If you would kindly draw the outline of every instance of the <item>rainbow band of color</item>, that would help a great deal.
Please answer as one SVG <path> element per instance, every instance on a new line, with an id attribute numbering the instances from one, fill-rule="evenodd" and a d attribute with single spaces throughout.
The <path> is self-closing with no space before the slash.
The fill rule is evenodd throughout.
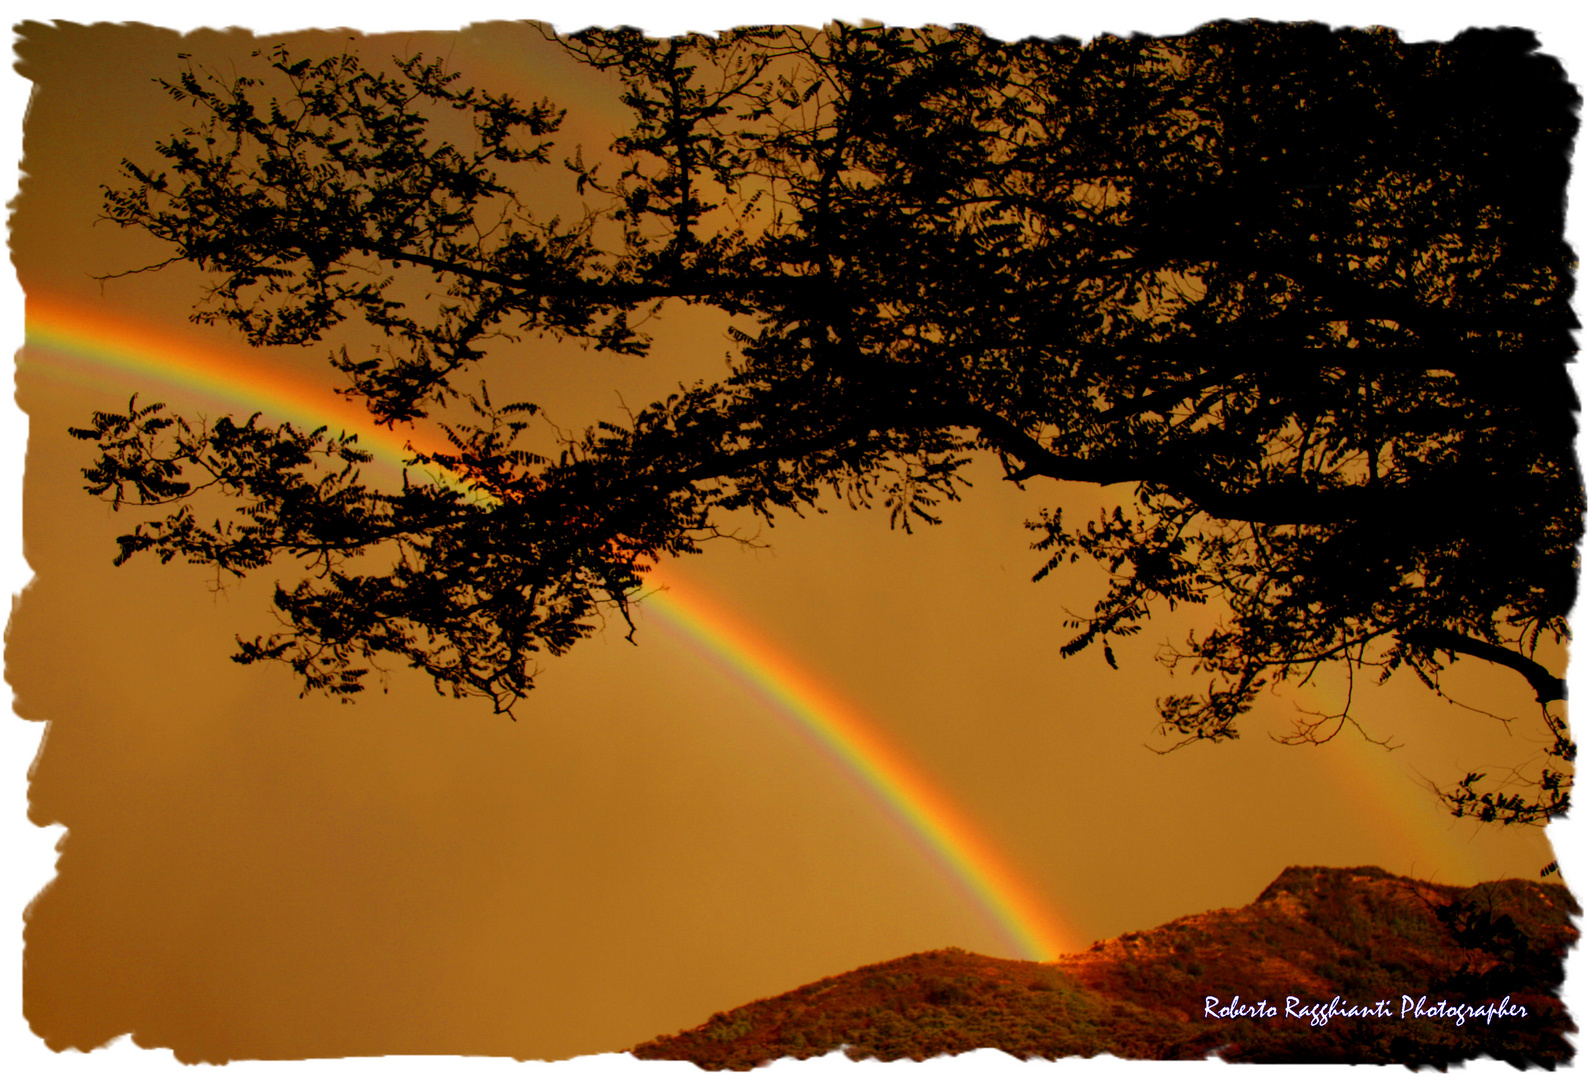
<path id="1" fill-rule="evenodd" d="M 26 342 L 29 349 L 50 353 L 49 375 L 57 381 L 107 389 L 121 387 L 105 376 L 116 372 L 130 379 L 146 379 L 198 401 L 264 415 L 272 422 L 287 421 L 309 430 L 321 427 L 358 435 L 358 446 L 374 455 L 376 465 L 399 476 L 423 441 L 432 452 L 448 447 L 439 432 L 426 440 L 418 433 L 402 434 L 378 425 L 361 405 L 320 384 L 271 368 L 248 354 L 203 347 L 177 336 L 154 331 L 128 320 L 31 294 L 27 298 Z M 421 470 L 433 481 L 457 483 L 444 470 L 432 466 Z M 143 393 L 158 387 L 133 385 Z"/>
<path id="2" fill-rule="evenodd" d="M 814 680 L 765 639 L 673 574 L 653 573 L 648 582 L 662 589 L 645 597 L 644 611 L 661 615 L 663 623 L 734 680 L 790 720 L 824 756 L 862 788 L 932 860 L 943 866 L 968 899 L 985 912 L 1013 947 L 1030 958 L 1048 960 L 1073 949 L 1072 935 L 1055 923 L 1048 908 L 953 802 L 860 714 Z"/>
<path id="3" fill-rule="evenodd" d="M 665 587 L 647 596 L 643 606 L 701 657 L 793 722 L 826 759 L 854 781 L 934 861 L 1019 953 L 1034 959 L 1050 959 L 1073 948 L 1073 940 L 964 813 L 853 709 L 820 685 L 779 650 L 675 576 L 652 575 L 650 583 Z M 260 361 L 197 346 L 174 336 L 151 331 L 127 320 L 30 294 L 28 302 L 27 344 L 48 357 L 49 371 L 56 379 L 122 390 L 125 384 L 107 375 L 151 379 L 224 407 L 264 413 L 312 428 L 323 426 L 359 435 L 359 446 L 375 455 L 376 463 L 398 471 L 406 465 L 418 440 L 375 426 L 364 409 L 322 386 L 267 369 Z"/>

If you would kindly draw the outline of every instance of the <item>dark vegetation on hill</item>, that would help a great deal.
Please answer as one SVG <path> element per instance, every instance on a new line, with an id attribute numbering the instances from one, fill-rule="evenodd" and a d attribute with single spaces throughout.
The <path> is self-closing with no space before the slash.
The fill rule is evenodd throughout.
<path id="1" fill-rule="evenodd" d="M 998 959 L 949 948 L 870 965 L 714 1016 L 698 1028 L 646 1042 L 632 1050 L 638 1058 L 690 1060 L 707 1069 L 748 1069 L 776 1058 L 818 1056 L 843 1047 L 852 1059 L 922 1059 L 992 1046 L 1022 1058 L 1110 1055 L 1127 1058 L 1186 1059 L 1218 1054 L 1229 1061 L 1288 1063 L 1391 1063 L 1445 1066 L 1487 1055 L 1522 1067 L 1566 1064 L 1574 1053 L 1564 1034 L 1576 1030 L 1556 993 L 1563 980 L 1563 957 L 1578 935 L 1568 916 L 1580 910 L 1563 886 L 1511 879 L 1466 888 L 1432 884 L 1366 868 L 1289 868 L 1249 906 L 1183 917 L 1151 931 L 1130 933 L 1051 963 Z M 1479 1006 L 1504 999 L 1527 1014 L 1465 1019 L 1403 1016 L 1405 994 L 1415 1003 Z M 1289 995 L 1299 999 L 1294 1012 L 1340 997 L 1339 1007 L 1387 1005 L 1385 1016 L 1334 1016 L 1321 1026 L 1285 1012 Z M 1277 1007 L 1275 1017 L 1206 1017 L 1206 996 Z"/>

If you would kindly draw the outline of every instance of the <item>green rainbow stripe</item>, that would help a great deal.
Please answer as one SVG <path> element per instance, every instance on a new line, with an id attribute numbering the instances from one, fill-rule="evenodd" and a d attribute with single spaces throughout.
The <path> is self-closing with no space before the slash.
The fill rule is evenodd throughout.
<path id="1" fill-rule="evenodd" d="M 177 391 L 187 406 L 211 405 L 262 413 L 270 422 L 287 421 L 307 430 L 322 427 L 358 435 L 358 445 L 375 456 L 373 464 L 396 480 L 412 459 L 415 446 L 435 451 L 448 446 L 438 432 L 427 439 L 417 430 L 404 434 L 376 425 L 364 407 L 325 386 L 266 365 L 242 352 L 198 345 L 177 335 L 158 332 L 128 319 L 46 297 L 28 295 L 24 366 L 56 382 L 121 391 L 125 384 L 105 377 L 113 373 L 141 381 L 132 387 L 143 393 Z M 457 483 L 442 470 L 431 467 L 424 474 L 436 482 Z"/>
<path id="2" fill-rule="evenodd" d="M 664 587 L 646 597 L 643 607 L 708 663 L 726 673 L 795 724 L 839 770 L 856 782 L 949 876 L 1020 954 L 1044 960 L 1075 948 L 1074 938 L 954 804 L 858 713 L 800 669 L 791 659 L 673 574 L 652 573 L 648 584 Z M 54 380 L 123 390 L 125 383 L 107 376 L 137 377 L 183 391 L 184 397 L 262 413 L 312 428 L 323 426 L 359 435 L 359 445 L 396 474 L 411 457 L 416 434 L 403 437 L 374 425 L 364 409 L 323 387 L 267 367 L 243 354 L 205 348 L 116 317 L 47 298 L 29 296 L 26 364 Z"/>
<path id="3" fill-rule="evenodd" d="M 1047 906 L 952 801 L 855 709 L 812 679 L 783 652 L 671 571 L 648 574 L 648 583 L 660 588 L 645 598 L 643 611 L 660 615 L 665 626 L 712 661 L 722 671 L 791 721 L 820 753 L 856 782 L 950 877 L 975 905 L 984 912 L 1015 949 L 1031 959 L 1048 960 L 1076 949 L 1075 936 L 1059 924 Z"/>

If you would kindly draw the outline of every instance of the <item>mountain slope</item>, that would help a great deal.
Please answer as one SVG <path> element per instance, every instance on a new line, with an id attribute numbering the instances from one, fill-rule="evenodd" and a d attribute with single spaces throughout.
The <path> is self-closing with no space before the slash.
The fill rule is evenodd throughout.
<path id="1" fill-rule="evenodd" d="M 1465 888 L 1427 883 L 1366 868 L 1289 868 L 1250 905 L 1184 917 L 1150 931 L 1130 933 L 1050 963 L 1005 960 L 948 948 L 871 965 L 717 1015 L 697 1028 L 645 1042 L 632 1051 L 637 1057 L 690 1060 L 705 1068 L 745 1069 L 783 1056 L 810 1057 L 844 1047 L 852 1058 L 916 1059 L 992 1046 L 1021 1057 L 1115 1056 L 1156 1059 L 1199 1058 L 1215 1052 L 1232 1061 L 1449 1063 L 1484 1056 L 1551 1067 L 1573 1056 L 1563 1033 L 1576 1030 L 1554 993 L 1562 980 L 1562 958 L 1577 936 L 1568 916 L 1580 911 L 1564 887 L 1512 879 Z"/>

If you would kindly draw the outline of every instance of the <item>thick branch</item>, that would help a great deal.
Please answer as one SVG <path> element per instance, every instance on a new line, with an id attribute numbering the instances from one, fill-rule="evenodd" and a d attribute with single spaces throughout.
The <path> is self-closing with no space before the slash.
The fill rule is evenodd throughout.
<path id="1" fill-rule="evenodd" d="M 1416 628 L 1400 632 L 1399 639 L 1405 644 L 1416 647 L 1437 649 L 1454 654 L 1466 654 L 1511 668 L 1526 678 L 1536 693 L 1538 701 L 1543 703 L 1566 698 L 1567 687 L 1564 680 L 1555 676 L 1546 668 L 1532 659 L 1507 648 L 1442 628 Z"/>
<path id="2" fill-rule="evenodd" d="M 1194 457 L 1187 448 L 1147 458 L 1113 459 L 1084 459 L 1054 453 L 1014 423 L 990 411 L 976 408 L 967 425 L 976 427 L 991 443 L 1023 462 L 1023 467 L 1008 478 L 1018 481 L 1035 476 L 1105 485 L 1134 481 L 1162 485 L 1213 517 L 1274 525 L 1331 524 L 1367 518 L 1395 510 L 1406 512 L 1410 506 L 1440 503 L 1453 495 L 1436 484 L 1418 488 L 1348 486 L 1326 490 L 1304 482 L 1279 483 L 1245 491 L 1230 491 L 1192 473 L 1185 463 Z"/>

